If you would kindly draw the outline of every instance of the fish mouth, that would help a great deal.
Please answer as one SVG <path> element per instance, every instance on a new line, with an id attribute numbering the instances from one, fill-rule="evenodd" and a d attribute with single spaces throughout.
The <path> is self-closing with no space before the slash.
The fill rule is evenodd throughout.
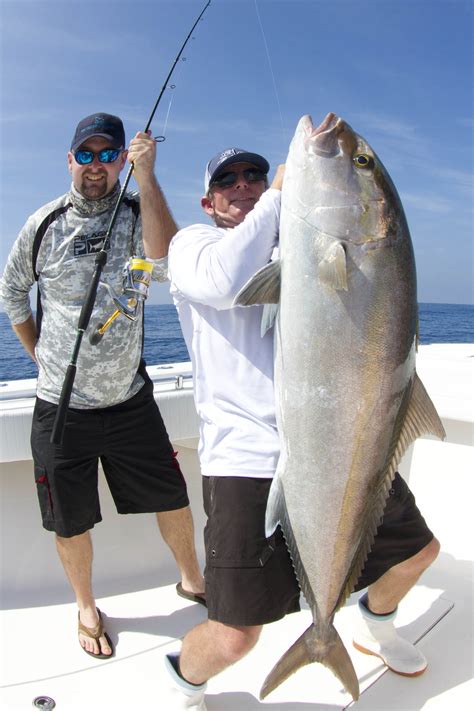
<path id="1" fill-rule="evenodd" d="M 330 112 L 325 117 L 321 123 L 315 127 L 312 122 L 311 117 L 307 116 L 304 126 L 306 134 L 306 141 L 308 146 L 312 152 L 324 157 L 331 157 L 337 155 L 340 151 L 340 139 L 342 135 L 351 131 L 346 122 L 334 113 Z"/>
<path id="2" fill-rule="evenodd" d="M 338 124 L 341 120 L 335 113 L 329 112 L 320 124 L 316 127 L 312 127 L 311 135 L 316 136 L 328 131 L 333 130 Z"/>

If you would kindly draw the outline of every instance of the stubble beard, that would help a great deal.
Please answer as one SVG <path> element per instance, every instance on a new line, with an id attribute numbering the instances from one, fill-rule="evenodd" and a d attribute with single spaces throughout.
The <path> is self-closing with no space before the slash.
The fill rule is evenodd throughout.
<path id="1" fill-rule="evenodd" d="M 104 197 L 107 193 L 107 178 L 104 174 L 99 181 L 94 182 L 88 181 L 86 176 L 84 176 L 81 183 L 81 187 L 80 191 L 82 195 L 88 199 L 93 200 L 98 200 Z"/>

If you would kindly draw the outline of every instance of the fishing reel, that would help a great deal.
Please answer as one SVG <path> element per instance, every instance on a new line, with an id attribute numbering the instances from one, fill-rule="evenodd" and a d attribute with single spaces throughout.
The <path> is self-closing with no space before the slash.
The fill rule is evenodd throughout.
<path id="1" fill-rule="evenodd" d="M 89 338 L 91 344 L 95 345 L 99 343 L 107 329 L 121 313 L 130 320 L 135 321 L 141 313 L 141 304 L 147 299 L 153 267 L 153 262 L 147 258 L 131 257 L 129 261 L 123 268 L 123 281 L 122 294 L 118 295 L 113 288 L 107 283 L 100 281 L 99 285 L 106 288 L 110 295 L 116 307 L 116 309 L 108 319 L 103 324 L 99 323 Z"/>

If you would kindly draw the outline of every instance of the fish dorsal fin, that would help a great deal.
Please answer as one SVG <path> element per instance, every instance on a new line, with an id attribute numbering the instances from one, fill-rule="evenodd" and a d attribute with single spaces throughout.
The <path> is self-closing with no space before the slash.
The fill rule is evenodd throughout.
<path id="1" fill-rule="evenodd" d="M 261 304 L 279 303 L 280 297 L 280 287 L 281 277 L 280 260 L 275 260 L 266 265 L 255 273 L 247 283 L 243 286 L 234 299 L 234 305 L 247 306 Z"/>
<path id="2" fill-rule="evenodd" d="M 326 285 L 334 289 L 348 291 L 347 275 L 346 252 L 341 242 L 331 243 L 319 265 L 319 277 Z"/>
<path id="3" fill-rule="evenodd" d="M 395 426 L 384 469 L 377 478 L 373 496 L 368 497 L 370 501 L 362 517 L 367 523 L 345 584 L 342 589 L 335 611 L 340 608 L 351 593 L 361 574 L 375 538 L 377 530 L 381 522 L 388 494 L 394 477 L 401 459 L 408 448 L 417 438 L 430 433 L 444 440 L 446 433 L 437 412 L 419 377 L 415 372 L 412 384 L 403 400 Z"/>

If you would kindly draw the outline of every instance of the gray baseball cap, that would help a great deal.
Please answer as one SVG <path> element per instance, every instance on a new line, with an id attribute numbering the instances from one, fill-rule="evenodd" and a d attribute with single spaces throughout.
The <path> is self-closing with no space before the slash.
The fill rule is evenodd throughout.
<path id="1" fill-rule="evenodd" d="M 271 167 L 265 158 L 258 154 L 239 148 L 228 148 L 214 156 L 208 163 L 205 170 L 204 187 L 206 194 L 210 184 L 217 175 L 225 168 L 235 163 L 249 163 L 261 169 L 266 175 Z"/>

